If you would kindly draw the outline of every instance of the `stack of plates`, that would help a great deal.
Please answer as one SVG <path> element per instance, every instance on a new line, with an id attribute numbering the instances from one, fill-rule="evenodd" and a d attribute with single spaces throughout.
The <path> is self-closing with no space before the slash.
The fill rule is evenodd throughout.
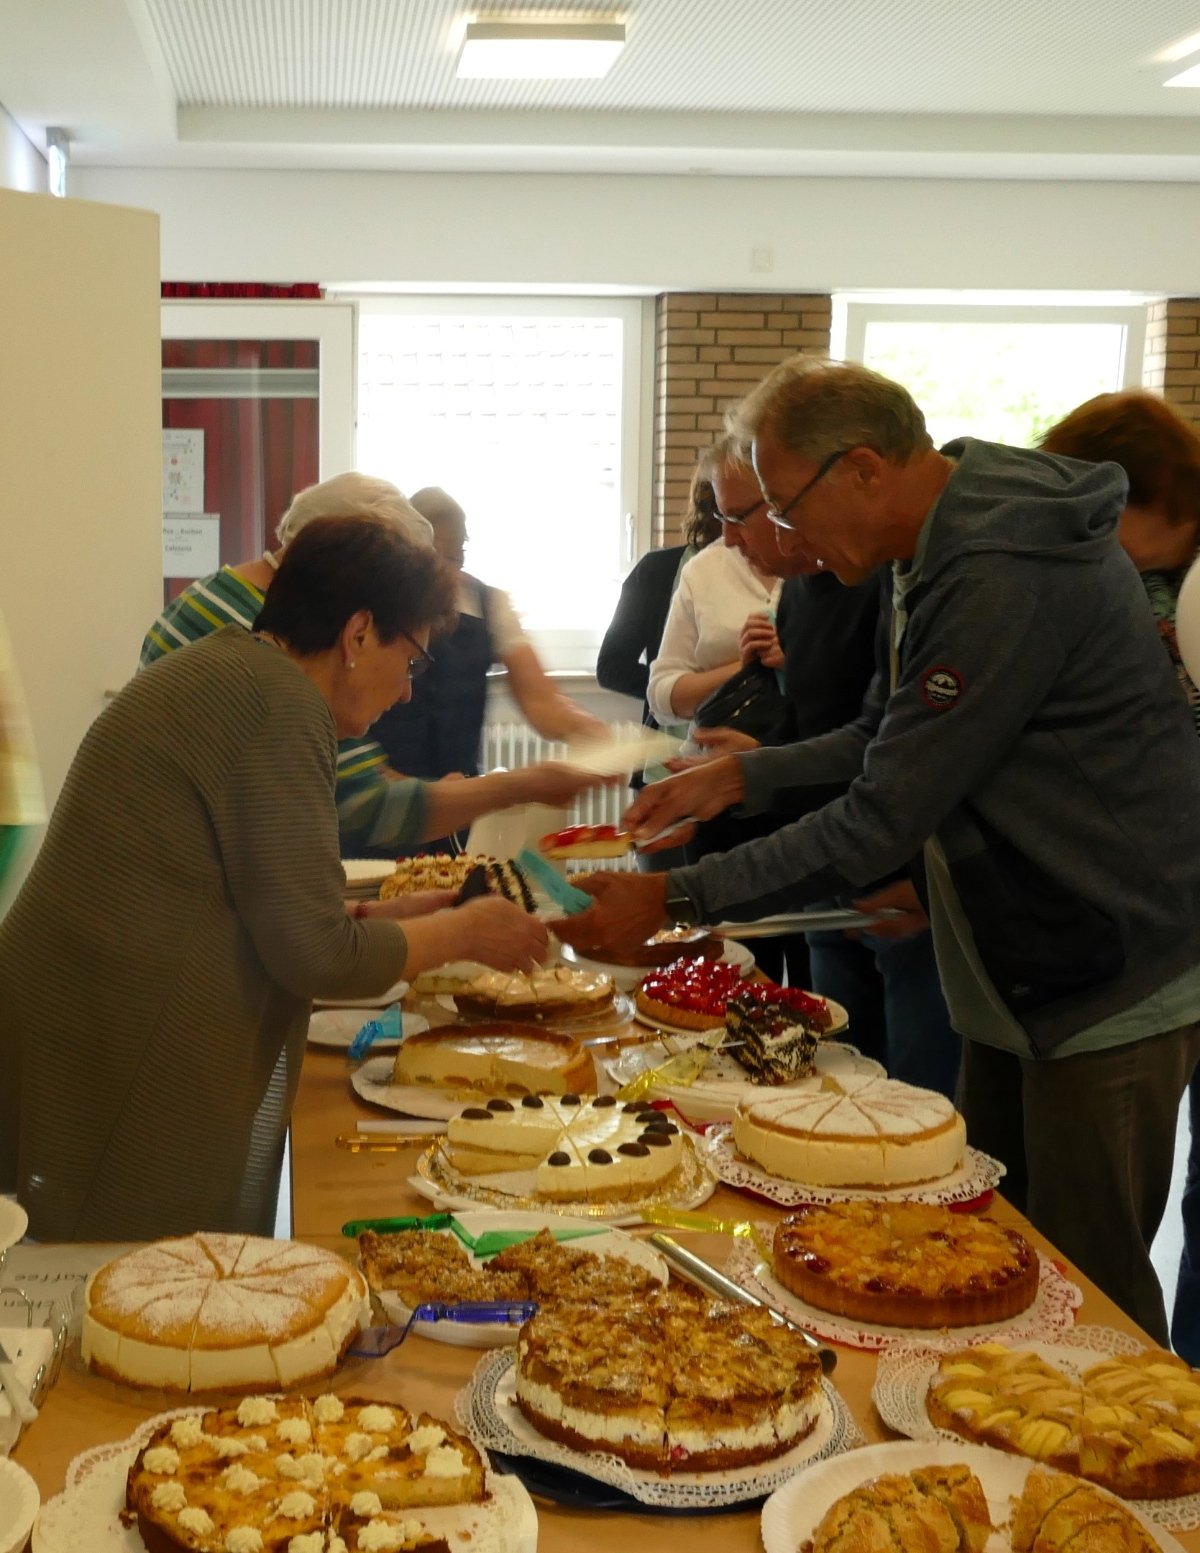
<path id="1" fill-rule="evenodd" d="M 347 899 L 378 899 L 379 888 L 383 881 L 391 876 L 395 870 L 395 863 L 384 860 L 362 859 L 344 859 L 342 863 L 346 882 L 344 894 Z"/>

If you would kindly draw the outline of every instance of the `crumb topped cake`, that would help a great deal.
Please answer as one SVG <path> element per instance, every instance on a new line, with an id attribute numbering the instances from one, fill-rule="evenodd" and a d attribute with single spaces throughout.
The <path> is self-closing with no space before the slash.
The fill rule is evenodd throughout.
<path id="1" fill-rule="evenodd" d="M 450 1120 L 447 1133 L 449 1161 L 464 1175 L 482 1175 L 521 1171 L 534 1172 L 537 1196 L 555 1200 L 602 1201 L 634 1197 L 669 1180 L 680 1167 L 684 1142 L 678 1128 L 660 1112 L 636 1103 L 620 1104 L 613 1096 L 528 1096 L 517 1102 L 495 1098 L 480 1106 L 468 1107 Z"/>
<path id="2" fill-rule="evenodd" d="M 774 1323 L 763 1309 L 663 1292 L 636 1302 L 603 1308 L 580 1305 L 555 1306 L 536 1314 L 520 1331 L 516 1366 L 516 1400 L 522 1412 L 541 1433 L 578 1449 L 609 1451 L 633 1465 L 665 1472 L 719 1470 L 768 1460 L 790 1450 L 813 1429 L 823 1406 L 820 1362 L 795 1330 Z"/>
<path id="3" fill-rule="evenodd" d="M 410 1308 L 427 1301 L 536 1300 L 543 1304 L 552 1301 L 632 1300 L 659 1289 L 661 1281 L 648 1270 L 618 1254 L 606 1255 L 557 1243 L 547 1228 L 527 1240 L 513 1245 L 481 1264 L 474 1263 L 461 1243 L 451 1234 L 417 1230 L 388 1234 L 365 1232 L 359 1237 L 360 1258 L 371 1288 L 377 1291 L 394 1291 Z"/>
<path id="4" fill-rule="evenodd" d="M 1037 1295 L 1039 1267 L 1036 1255 L 1020 1233 L 987 1219 L 954 1212 L 940 1205 L 857 1200 L 824 1205 L 805 1205 L 776 1226 L 773 1243 L 773 1269 L 779 1281 L 806 1303 L 841 1316 L 879 1324 L 925 1329 L 979 1324 L 1007 1319 L 1027 1308 Z"/>
<path id="5" fill-rule="evenodd" d="M 797 989 L 772 988 L 769 995 L 756 995 L 753 991 L 737 989 L 726 1006 L 727 1050 L 755 1081 L 767 1085 L 782 1085 L 812 1075 L 817 1048 L 831 1021 L 826 1003 Z"/>
<path id="6" fill-rule="evenodd" d="M 517 1095 L 537 1093 L 563 1093 L 595 1084 L 592 1058 L 572 1036 L 561 1032 L 531 1030 L 528 1026 L 501 1022 L 474 1026 L 443 1026 L 406 1037 L 397 1051 L 393 1072 L 395 1084 L 432 1085 L 452 1092 L 477 1090 L 492 1095 Z"/>
<path id="7" fill-rule="evenodd" d="M 944 1355 L 930 1384 L 925 1407 L 934 1425 L 971 1441 L 1020 1454 L 1083 1478 L 1128 1499 L 1175 1497 L 1200 1491 L 1200 1376 L 1174 1354 L 1153 1348 L 1134 1355 L 1118 1355 L 1087 1368 L 1075 1379 L 1030 1350 L 1013 1350 L 1000 1343 L 985 1343 Z"/>
<path id="8" fill-rule="evenodd" d="M 512 1018 L 568 1017 L 600 1010 L 611 1004 L 615 990 L 612 978 L 606 974 L 557 966 L 525 973 L 484 970 L 453 994 L 459 1011 Z"/>
<path id="9" fill-rule="evenodd" d="M 290 1386 L 333 1372 L 353 1338 L 369 1323 L 369 1298 L 363 1277 L 341 1257 L 310 1245 L 232 1234 L 200 1233 L 138 1248 L 102 1266 L 86 1283 L 82 1339 L 83 1360 L 97 1373 L 129 1384 L 182 1391 Z"/>
<path id="10" fill-rule="evenodd" d="M 811 1088 L 803 1086 L 741 1102 L 734 1113 L 733 1136 L 739 1152 L 775 1177 L 816 1186 L 892 1188 L 939 1179 L 953 1172 L 963 1161 L 966 1124 L 945 1096 L 894 1080 L 845 1074 L 827 1077 Z"/>
<path id="11" fill-rule="evenodd" d="M 1077 1478 L 1038 1467 L 1029 1473 L 1020 1497 L 1015 1501 L 1010 1533 L 1013 1553 L 1094 1553 L 1159 1553 L 1159 1544 L 1121 1503 Z"/>
<path id="12" fill-rule="evenodd" d="M 918 1548 L 938 1553 L 982 1553 L 993 1530 L 987 1500 L 980 1479 L 963 1463 L 919 1467 L 906 1474 L 887 1474 L 868 1480 L 837 1499 L 825 1513 L 810 1539 L 802 1545 L 802 1553 L 914 1553 Z"/>
<path id="13" fill-rule="evenodd" d="M 427 1414 L 412 1416 L 399 1405 L 325 1395 L 312 1400 L 249 1396 L 236 1408 L 178 1417 L 156 1429 L 127 1473 L 125 1522 L 135 1523 L 149 1553 L 344 1553 L 419 1549 L 426 1553 L 449 1548 L 445 1536 L 427 1532 L 419 1512 L 430 1507 L 478 1503 L 486 1498 L 484 1462 L 470 1440 Z"/>

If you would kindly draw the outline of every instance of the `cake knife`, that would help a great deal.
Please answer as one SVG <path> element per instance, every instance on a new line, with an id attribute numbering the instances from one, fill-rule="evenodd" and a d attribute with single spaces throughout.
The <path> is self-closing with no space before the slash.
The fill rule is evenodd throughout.
<path id="1" fill-rule="evenodd" d="M 8 1397 L 15 1415 L 22 1424 L 29 1424 L 37 1418 L 38 1411 L 20 1380 L 2 1344 L 0 1344 L 0 1388 Z"/>
<path id="2" fill-rule="evenodd" d="M 706 1292 L 764 1309 L 776 1320 L 795 1330 L 819 1359 L 824 1373 L 830 1373 L 837 1365 L 837 1354 L 830 1348 L 825 1346 L 784 1312 L 756 1297 L 669 1236 L 658 1231 L 647 1237 L 648 1242 L 662 1254 L 680 1276 Z"/>

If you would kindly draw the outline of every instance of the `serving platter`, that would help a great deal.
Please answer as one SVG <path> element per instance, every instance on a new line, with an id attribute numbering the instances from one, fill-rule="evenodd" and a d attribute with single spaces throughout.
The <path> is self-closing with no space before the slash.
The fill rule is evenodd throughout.
<path id="1" fill-rule="evenodd" d="M 965 1464 L 975 1473 L 986 1497 L 994 1530 L 985 1547 L 985 1553 L 1008 1553 L 1012 1546 L 1007 1531 L 1013 1500 L 1021 1495 L 1033 1462 L 985 1447 L 939 1440 L 931 1443 L 894 1442 L 872 1445 L 813 1463 L 774 1492 L 762 1508 L 761 1533 L 765 1553 L 795 1553 L 811 1538 L 824 1515 L 836 1501 L 872 1479 L 884 1474 L 905 1474 L 923 1466 Z M 1163 1553 L 1184 1553 L 1178 1541 L 1152 1522 L 1133 1504 L 1125 1504 Z"/>
<path id="2" fill-rule="evenodd" d="M 370 1011 L 360 1009 L 331 1008 L 315 1010 L 310 1018 L 307 1039 L 309 1045 L 330 1049 L 347 1050 L 360 1029 L 371 1016 Z M 396 1051 L 404 1037 L 424 1032 L 430 1028 L 429 1020 L 421 1014 L 404 1011 L 402 1015 L 402 1036 L 377 1038 L 371 1045 L 371 1052 Z"/>
<path id="3" fill-rule="evenodd" d="M 606 1226 L 600 1229 L 587 1220 L 571 1220 L 555 1213 L 495 1210 L 462 1211 L 455 1216 L 468 1235 L 478 1236 L 490 1231 L 549 1229 L 556 1232 L 578 1227 L 587 1234 L 566 1244 L 571 1248 L 590 1252 L 603 1257 L 618 1257 L 649 1272 L 665 1285 L 669 1277 L 666 1261 L 652 1247 L 617 1228 Z M 516 1342 L 517 1330 L 511 1324 L 440 1321 L 414 1323 L 413 1334 L 456 1346 L 482 1348 L 508 1345 Z M 372 1291 L 373 1296 L 392 1322 L 406 1323 L 412 1311 L 396 1291 Z M 467 1251 L 472 1266 L 481 1267 L 488 1263 Z M 455 1239 L 449 1228 L 434 1232 Z M 442 1297 L 431 1292 L 431 1300 Z"/>

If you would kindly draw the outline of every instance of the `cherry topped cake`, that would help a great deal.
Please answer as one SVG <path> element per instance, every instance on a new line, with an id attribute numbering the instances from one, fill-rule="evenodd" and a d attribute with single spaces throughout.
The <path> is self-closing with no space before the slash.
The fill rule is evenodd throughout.
<path id="1" fill-rule="evenodd" d="M 853 1200 L 824 1205 L 806 1205 L 777 1225 L 772 1245 L 776 1279 L 806 1303 L 840 1316 L 885 1325 L 926 1329 L 980 1324 L 1007 1319 L 1026 1309 L 1036 1297 L 1040 1273 L 1036 1255 L 1021 1233 L 986 1219 L 954 1212 L 947 1207 L 920 1203 Z"/>
<path id="2" fill-rule="evenodd" d="M 632 848 L 632 836 L 613 825 L 587 825 L 579 824 L 543 836 L 539 842 L 539 850 L 543 856 L 554 859 L 596 859 L 622 857 Z"/>
<path id="3" fill-rule="evenodd" d="M 643 978 L 636 993 L 636 1007 L 647 1018 L 679 1027 L 701 1031 L 718 1028 L 725 1023 L 727 1005 L 732 994 L 744 985 L 740 968 L 725 962 L 684 958 Z"/>

